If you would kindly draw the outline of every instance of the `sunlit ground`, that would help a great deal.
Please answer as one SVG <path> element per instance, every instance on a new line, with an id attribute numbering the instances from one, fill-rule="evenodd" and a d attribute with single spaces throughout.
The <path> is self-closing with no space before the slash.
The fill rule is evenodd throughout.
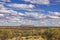
<path id="1" fill-rule="evenodd" d="M 60 28 L 54 27 L 56 28 L 52 28 L 42 27 L 0 27 L 0 40 L 60 40 Z"/>

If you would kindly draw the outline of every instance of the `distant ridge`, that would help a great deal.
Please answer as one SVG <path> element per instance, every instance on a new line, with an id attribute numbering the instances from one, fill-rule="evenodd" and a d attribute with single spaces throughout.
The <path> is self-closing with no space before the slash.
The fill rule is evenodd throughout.
<path id="1" fill-rule="evenodd" d="M 16 28 L 27 27 L 60 27 L 60 26 L 38 26 L 26 24 L 21 24 L 23 25 L 15 26 L 0 26 L 0 28 L 6 28 L 4 27 L 9 28 Z"/>
<path id="2" fill-rule="evenodd" d="M 19 26 L 23 27 L 36 27 L 33 25 L 28 25 L 27 25 L 24 24 Z"/>

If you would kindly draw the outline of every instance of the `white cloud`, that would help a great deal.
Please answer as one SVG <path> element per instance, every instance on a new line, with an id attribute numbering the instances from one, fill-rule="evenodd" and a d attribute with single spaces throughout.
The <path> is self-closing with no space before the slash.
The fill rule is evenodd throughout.
<path id="1" fill-rule="evenodd" d="M 3 2 L 11 2 L 11 0 L 0 0 Z"/>
<path id="2" fill-rule="evenodd" d="M 59 21 L 60 21 L 59 17 L 60 19 L 59 15 L 60 17 L 60 13 L 58 12 L 48 12 L 50 13 L 46 15 L 41 13 L 41 9 L 40 12 L 36 12 L 36 10 L 32 11 L 34 12 L 30 11 L 32 12 L 27 12 L 23 13 L 15 11 L 11 9 L 6 9 L 2 3 L 0 6 L 0 25 L 16 25 L 14 26 L 23 24 L 30 25 L 34 25 L 45 26 L 49 26 L 56 25 L 54 26 L 59 25 L 60 25 Z M 27 6 L 26 6 L 23 8 L 22 6 L 18 8 L 24 9 L 27 9 L 25 8 L 29 9 L 31 7 L 31 8 L 35 8 L 30 6 L 30 7 L 29 7 L 27 4 Z M 53 18 L 51 19 L 44 19 L 46 18 Z M 12 7 L 12 6 L 11 5 L 11 7 Z M 17 8 L 17 7 L 16 6 L 16 8 Z M 38 11 L 38 10 L 37 9 L 37 11 Z M 59 19 L 56 19 L 57 18 Z M 27 7 L 28 6 L 28 8 Z"/>
<path id="3" fill-rule="evenodd" d="M 60 14 L 59 12 L 54 12 L 55 15 L 59 16 Z"/>
<path id="4" fill-rule="evenodd" d="M 50 15 L 60 16 L 60 12 L 49 12 Z"/>
<path id="5" fill-rule="evenodd" d="M 25 15 L 23 13 L 19 13 L 20 17 L 21 16 Z"/>
<path id="6" fill-rule="evenodd" d="M 1 19 L 0 20 L 3 19 L 3 20 L 7 20 L 7 21 L 11 20 L 10 23 L 12 20 L 13 18 L 16 22 L 17 19 L 14 18 L 17 18 L 18 14 L 18 12 L 17 11 L 4 9 L 5 10 L 1 9 L 0 12 Z"/>
<path id="7" fill-rule="evenodd" d="M 17 22 L 20 22 L 20 24 L 32 25 L 45 26 L 59 26 L 60 25 L 59 20 L 60 20 L 58 16 L 55 16 L 48 14 L 49 16 L 48 17 L 53 18 L 51 19 L 41 19 L 43 18 L 47 18 L 47 17 L 47 15 L 42 14 L 35 12 L 25 12 L 25 14 L 21 13 L 18 14 L 22 16 L 19 16 L 24 19 L 21 19 Z M 56 19 L 57 18 L 59 19 Z M 22 22 L 23 22 L 23 23 L 22 24 Z"/>
<path id="8" fill-rule="evenodd" d="M 2 16 L 4 16 L 4 14 L 0 14 L 0 18 Z"/>
<path id="9" fill-rule="evenodd" d="M 25 19 L 32 20 L 36 20 L 47 19 L 53 19 L 60 18 L 56 13 L 56 15 L 52 13 L 53 15 L 50 14 L 50 13 L 46 15 L 38 12 L 25 12 L 25 14 L 21 13 L 18 14 Z"/>
<path id="10" fill-rule="evenodd" d="M 35 6 L 31 4 L 8 4 L 7 6 L 15 8 L 26 9 L 34 8 Z"/>
<path id="11" fill-rule="evenodd" d="M 19 13 L 19 14 L 21 18 L 21 19 L 26 20 L 38 21 L 42 19 L 48 18 L 47 17 L 47 15 L 37 12 L 27 12 L 23 13 Z"/>
<path id="12" fill-rule="evenodd" d="M 60 18 L 60 17 L 56 16 L 49 15 L 48 17 L 53 19 L 56 18 Z"/>
<path id="13" fill-rule="evenodd" d="M 55 0 L 55 2 L 60 2 L 60 0 Z"/>
<path id="14" fill-rule="evenodd" d="M 24 0 L 24 1 L 33 3 L 40 4 L 49 4 L 50 3 L 49 0 Z"/>
<path id="15" fill-rule="evenodd" d="M 49 12 L 49 15 L 47 15 L 51 18 L 60 18 L 60 12 Z"/>
<path id="16" fill-rule="evenodd" d="M 17 15 L 17 12 L 13 10 L 0 10 L 0 13 L 6 14 Z"/>
<path id="17" fill-rule="evenodd" d="M 12 13 L 7 10 L 0 10 L 1 13 Z"/>
<path id="18" fill-rule="evenodd" d="M 17 16 L 6 16 L 6 18 L 7 18 L 6 20 L 4 20 L 3 21 L 0 19 L 0 23 L 5 23 L 5 24 L 3 24 L 3 25 L 15 25 L 16 26 L 16 25 L 22 25 L 23 24 L 23 25 L 36 25 L 36 26 L 57 26 L 60 25 L 60 23 L 59 23 L 59 19 L 54 19 L 54 18 L 56 18 L 56 17 L 51 15 L 48 17 L 53 18 L 53 19 L 41 19 L 41 18 L 46 18 L 42 16 L 46 16 L 47 17 L 46 15 L 43 14 L 40 14 L 36 12 L 36 13 L 35 12 L 26 12 L 25 14 L 24 13 L 19 13 L 19 12 L 17 12 Z M 14 13 L 11 13 L 11 14 L 14 14 Z M 40 18 L 40 16 L 42 17 Z M 8 21 L 7 19 L 9 19 Z M 3 15 L 1 14 L 1 15 Z M 20 14 L 18 15 L 18 14 Z M 21 18 L 23 18 L 21 19 Z M 33 20 L 33 19 L 35 19 Z M 9 13 L 8 13 L 9 14 Z M 36 20 L 37 19 L 37 20 Z M 1 25 L 2 25 L 2 24 Z"/>
<path id="19" fill-rule="evenodd" d="M 0 11 L 2 9 L 6 9 L 3 4 L 0 4 Z"/>
<path id="20" fill-rule="evenodd" d="M 25 12 L 25 18 L 33 20 L 40 20 L 40 18 L 45 18 L 45 15 L 41 13 L 35 12 Z"/>

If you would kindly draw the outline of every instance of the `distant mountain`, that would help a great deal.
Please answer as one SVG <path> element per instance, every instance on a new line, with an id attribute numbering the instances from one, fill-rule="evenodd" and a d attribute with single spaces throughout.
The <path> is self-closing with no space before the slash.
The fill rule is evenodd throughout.
<path id="1" fill-rule="evenodd" d="M 36 27 L 34 25 L 30 25 L 29 25 L 24 24 L 19 26 L 23 27 Z"/>

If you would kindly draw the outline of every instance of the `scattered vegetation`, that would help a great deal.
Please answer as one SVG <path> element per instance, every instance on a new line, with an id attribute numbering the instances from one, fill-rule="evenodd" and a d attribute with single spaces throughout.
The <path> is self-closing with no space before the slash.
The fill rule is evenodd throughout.
<path id="1" fill-rule="evenodd" d="M 35 28 L 30 27 L 32 28 L 26 28 L 23 27 L 19 28 L 0 28 L 0 40 L 60 40 L 60 28 L 37 28 L 39 27 Z"/>

